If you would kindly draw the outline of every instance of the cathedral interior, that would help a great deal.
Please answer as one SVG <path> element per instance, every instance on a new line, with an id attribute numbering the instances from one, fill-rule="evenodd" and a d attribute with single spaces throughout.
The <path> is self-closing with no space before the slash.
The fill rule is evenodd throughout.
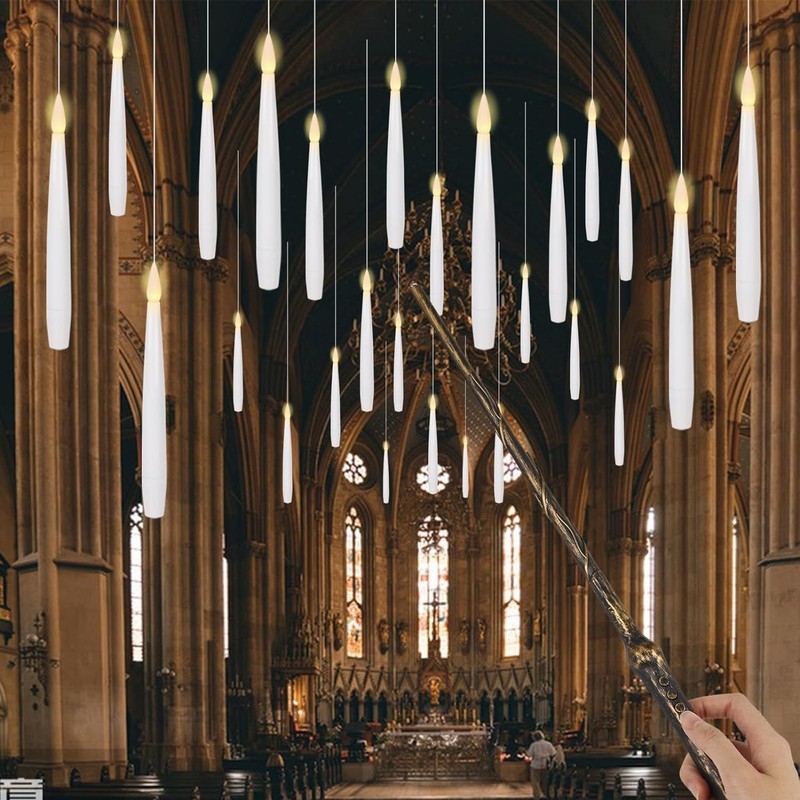
<path id="1" fill-rule="evenodd" d="M 500 400 L 505 428 L 528 454 L 642 633 L 660 647 L 687 696 L 743 691 L 800 753 L 800 455 L 800 409 L 794 409 L 800 366 L 800 239 L 800 5 L 797 0 L 488 0 L 174 0 L 5 0 L 0 9 L 0 373 L 0 764 L 59 786 L 76 767 L 85 776 L 220 770 L 231 760 L 327 740 L 344 749 L 417 724 L 526 735 L 534 729 L 600 749 L 654 743 L 662 764 L 678 764 L 684 747 L 628 662 L 623 643 L 531 485 L 414 297 L 413 282 L 429 291 L 435 223 L 443 241 L 445 325 L 490 397 Z M 757 319 L 743 322 L 737 312 L 737 217 L 743 73 L 749 62 L 755 75 L 762 282 Z M 483 79 L 490 108 L 497 344 L 482 350 L 473 342 L 472 245 L 479 234 L 475 139 Z M 688 186 L 689 307 L 682 324 L 693 330 L 691 425 L 681 431 L 670 424 L 674 193 L 680 168 Z M 265 36 L 270 25 L 280 161 L 277 288 L 261 289 L 258 240 Z M 67 349 L 50 347 L 52 169 L 59 135 L 68 178 L 71 331 Z M 553 140 L 562 140 L 567 288 L 580 332 L 578 400 L 574 395 L 570 322 L 551 322 Z M 147 515 L 147 364 L 155 305 L 163 344 L 163 387 L 158 406 L 167 470 L 164 514 Z M 121 61 L 124 84 L 124 216 L 109 213 L 111 62 Z M 393 139 L 389 94 L 402 96 L 402 243 L 387 242 Z M 587 102 L 596 101 L 599 236 L 587 240 Z M 620 146 L 630 141 L 632 280 L 621 280 Z M 214 254 L 203 253 L 203 157 L 212 152 Z M 307 299 L 313 235 L 325 260 L 321 299 Z M 313 153 L 321 164 L 320 228 L 311 235 Z M 364 403 L 365 317 L 372 331 L 371 402 Z M 530 302 L 529 359 L 521 358 L 523 293 Z M 57 80 L 66 110 L 66 135 L 53 125 Z M 213 130 L 205 129 L 206 72 L 213 82 Z M 615 390 L 624 385 L 624 431 L 620 433 Z M 332 444 L 333 392 L 340 422 L 338 447 Z M 393 86 L 394 59 L 401 63 L 402 92 Z M 117 28 L 124 53 L 111 55 Z M 161 300 L 150 293 L 155 268 Z"/>

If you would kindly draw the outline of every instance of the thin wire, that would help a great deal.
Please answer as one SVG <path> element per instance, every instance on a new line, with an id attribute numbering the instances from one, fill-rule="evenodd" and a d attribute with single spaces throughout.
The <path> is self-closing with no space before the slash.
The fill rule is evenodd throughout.
<path id="1" fill-rule="evenodd" d="M 625 0 L 624 5 L 624 137 L 627 141 L 628 95 L 628 2 Z"/>
<path id="2" fill-rule="evenodd" d="M 747 8 L 747 58 L 748 66 L 750 66 L 750 50 L 751 28 L 751 13 L 750 0 L 746 0 Z"/>
<path id="3" fill-rule="evenodd" d="M 286 245 L 286 404 L 289 405 L 289 244 L 287 240 Z"/>
<path id="4" fill-rule="evenodd" d="M 618 365 L 622 366 L 621 365 L 621 313 L 621 279 L 619 276 L 619 270 L 618 272 Z"/>
<path id="5" fill-rule="evenodd" d="M 314 112 L 316 112 L 317 82 L 317 45 L 316 22 L 316 0 L 313 0 L 313 82 L 313 106 Z"/>
<path id="6" fill-rule="evenodd" d="M 206 45 L 207 67 L 206 71 L 208 74 L 210 66 L 209 51 L 210 29 L 210 0 L 207 0 L 207 28 Z"/>
<path id="7" fill-rule="evenodd" d="M 483 0 L 482 12 L 483 40 L 483 73 L 482 77 L 483 83 L 483 92 L 485 95 L 486 87 L 486 0 Z"/>
<path id="8" fill-rule="evenodd" d="M 267 0 L 267 27 L 268 35 L 271 31 L 270 29 L 271 19 L 271 15 L 270 0 Z"/>
<path id="9" fill-rule="evenodd" d="M 394 5 L 394 61 L 397 62 L 397 0 L 395 0 Z"/>
<path id="10" fill-rule="evenodd" d="M 435 5 L 435 107 L 435 165 L 437 174 L 439 169 L 439 7 L 438 0 L 436 0 Z"/>
<path id="11" fill-rule="evenodd" d="M 388 408 L 387 387 L 388 365 L 388 346 L 384 350 L 385 361 L 384 368 L 384 441 L 388 441 Z"/>
<path id="12" fill-rule="evenodd" d="M 156 262 L 156 199 L 157 195 L 156 182 L 156 132 L 157 128 L 156 123 L 156 0 L 153 0 L 153 31 L 152 40 L 153 54 L 152 52 L 153 61 L 152 114 L 152 160 L 153 206 L 152 211 L 153 261 Z"/>
<path id="13" fill-rule="evenodd" d="M 399 248 L 396 252 L 396 294 L 397 310 L 398 316 L 400 313 L 400 265 Z"/>
<path id="14" fill-rule="evenodd" d="M 57 0 L 57 14 L 58 18 L 57 31 L 57 83 L 58 91 L 60 94 L 61 76 L 61 0 Z"/>
<path id="15" fill-rule="evenodd" d="M 497 327 L 497 401 L 499 407 L 500 401 L 500 361 L 501 339 L 501 332 L 499 324 Z M 497 296 L 498 310 L 498 318 L 501 299 L 501 292 L 500 288 L 501 284 L 500 277 L 502 266 L 500 258 L 500 244 L 498 241 L 497 246 L 497 259 L 498 263 L 497 278 L 497 286 L 498 292 Z"/>
<path id="16" fill-rule="evenodd" d="M 364 72 L 364 155 L 364 171 L 366 174 L 364 194 L 364 269 L 369 263 L 369 38 L 366 41 L 366 54 L 367 54 Z"/>
<path id="17" fill-rule="evenodd" d="M 431 396 L 435 396 L 435 335 L 433 327 L 431 325 Z"/>
<path id="18" fill-rule="evenodd" d="M 237 311 L 240 311 L 240 153 L 237 148 L 237 186 L 236 209 L 237 231 L 236 230 L 237 240 Z"/>
<path id="19" fill-rule="evenodd" d="M 335 184 L 334 191 L 334 347 L 338 340 L 338 288 L 337 284 L 338 234 L 338 188 Z"/>
<path id="20" fill-rule="evenodd" d="M 594 0 L 591 0 L 591 97 L 594 98 Z"/>
<path id="21" fill-rule="evenodd" d="M 464 381 L 464 390 L 463 394 L 464 398 L 464 435 L 466 438 L 467 432 L 467 380 L 465 376 Z M 465 333 L 464 342 L 464 353 L 467 354 L 467 336 Z"/>
<path id="22" fill-rule="evenodd" d="M 683 52 L 684 48 L 683 33 L 683 0 L 680 0 L 680 171 L 683 172 L 683 155 L 684 151 L 683 136 L 683 122 L 684 110 L 683 61 L 684 57 Z"/>
<path id="23" fill-rule="evenodd" d="M 524 102 L 524 135 L 523 139 L 524 143 L 524 260 L 527 265 L 527 101 Z"/>
<path id="24" fill-rule="evenodd" d="M 557 135 L 560 135 L 560 0 L 557 0 Z"/>
<path id="25" fill-rule="evenodd" d="M 117 31 L 119 30 L 119 26 L 120 12 L 119 8 L 120 4 L 120 0 L 116 0 L 116 27 Z"/>
<path id="26" fill-rule="evenodd" d="M 576 206 L 577 188 L 577 159 L 575 159 L 573 166 L 573 299 L 577 299 L 577 232 L 577 227 L 576 223 L 577 217 Z M 577 147 L 576 140 L 574 137 L 573 142 L 573 152 L 577 152 Z"/>

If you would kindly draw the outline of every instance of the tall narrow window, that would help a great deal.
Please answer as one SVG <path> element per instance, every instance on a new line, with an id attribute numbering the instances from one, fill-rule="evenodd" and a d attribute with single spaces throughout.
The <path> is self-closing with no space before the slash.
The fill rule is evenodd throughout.
<path id="1" fill-rule="evenodd" d="M 132 506 L 129 516 L 129 545 L 130 557 L 129 580 L 130 602 L 130 619 L 132 658 L 133 662 L 142 662 L 144 638 L 143 625 L 143 552 L 142 545 L 143 523 L 143 507 L 141 501 Z"/>
<path id="2" fill-rule="evenodd" d="M 347 636 L 346 653 L 348 657 L 362 658 L 364 654 L 363 649 L 363 529 L 362 522 L 355 507 L 351 507 L 345 520 L 346 548 L 346 598 Z"/>
<path id="3" fill-rule="evenodd" d="M 642 629 L 645 636 L 653 640 L 655 633 L 655 608 L 654 604 L 655 590 L 655 551 L 654 542 L 656 523 L 654 507 L 648 508 L 645 527 L 647 550 L 643 560 L 642 605 L 643 622 Z"/>
<path id="4" fill-rule="evenodd" d="M 520 589 L 520 547 L 521 525 L 520 516 L 514 505 L 510 505 L 506 510 L 503 522 L 502 541 L 503 618 L 503 657 L 517 657 L 520 653 L 521 614 L 520 609 L 521 600 Z"/>
<path id="5" fill-rule="evenodd" d="M 225 553 L 225 537 L 223 536 L 222 586 L 223 596 L 223 637 L 224 659 L 229 658 L 230 644 L 229 613 L 230 608 L 229 597 L 229 565 L 227 557 Z"/>
<path id="6" fill-rule="evenodd" d="M 449 583 L 449 532 L 443 519 L 437 513 L 426 517 L 418 529 L 418 639 L 420 658 L 429 658 L 429 645 L 433 645 L 438 640 L 440 654 L 444 658 L 448 657 L 449 647 L 448 607 Z"/>
<path id="7" fill-rule="evenodd" d="M 737 652 L 738 599 L 739 536 L 739 523 L 738 516 L 735 511 L 732 520 L 732 531 L 731 549 L 732 555 L 731 584 L 731 655 L 735 656 Z"/>

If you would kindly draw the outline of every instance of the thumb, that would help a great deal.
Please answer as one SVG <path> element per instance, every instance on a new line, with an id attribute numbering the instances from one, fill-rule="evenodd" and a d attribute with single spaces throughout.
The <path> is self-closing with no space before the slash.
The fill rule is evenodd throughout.
<path id="1" fill-rule="evenodd" d="M 692 711 L 686 711 L 681 714 L 680 721 L 683 728 L 689 739 L 715 763 L 724 783 L 733 782 L 740 784 L 756 773 L 753 768 L 738 751 L 732 742 L 717 728 L 704 721 Z"/>

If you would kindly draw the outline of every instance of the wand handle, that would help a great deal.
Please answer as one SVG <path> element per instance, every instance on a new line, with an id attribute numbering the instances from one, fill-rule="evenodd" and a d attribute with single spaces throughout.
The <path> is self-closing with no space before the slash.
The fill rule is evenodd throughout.
<path id="1" fill-rule="evenodd" d="M 585 541 L 554 496 L 531 455 L 521 444 L 502 415 L 496 402 L 471 369 L 469 362 L 418 282 L 412 281 L 410 289 L 422 311 L 447 349 L 454 363 L 468 384 L 499 437 L 527 479 L 546 516 L 561 537 L 570 553 L 584 573 L 590 587 L 602 605 L 615 629 L 625 645 L 628 661 L 670 723 L 714 793 L 716 800 L 726 800 L 721 778 L 713 762 L 688 739 L 680 723 L 680 714 L 690 708 L 689 701 L 681 689 L 660 648 L 642 634 L 589 551 Z"/>

